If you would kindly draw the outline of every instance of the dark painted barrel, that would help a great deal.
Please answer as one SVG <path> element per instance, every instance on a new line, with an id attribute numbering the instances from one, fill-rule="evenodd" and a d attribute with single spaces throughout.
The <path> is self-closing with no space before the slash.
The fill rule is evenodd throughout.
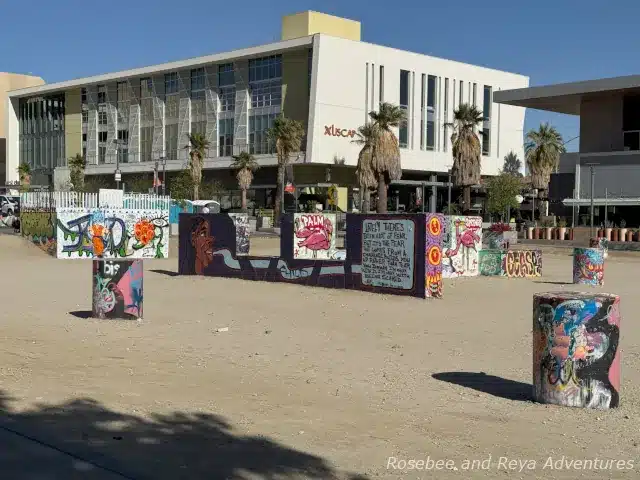
<path id="1" fill-rule="evenodd" d="M 570 292 L 535 293 L 533 300 L 533 372 L 534 398 L 537 402 L 584 408 L 606 409 L 618 407 L 620 398 L 620 353 L 619 349 L 620 331 L 620 298 L 615 294 Z"/>
<path id="2" fill-rule="evenodd" d="M 93 289 L 92 314 L 93 318 L 110 319 L 141 319 L 143 312 L 143 263 L 142 259 L 130 260 L 123 259 L 107 260 L 93 260 Z"/>

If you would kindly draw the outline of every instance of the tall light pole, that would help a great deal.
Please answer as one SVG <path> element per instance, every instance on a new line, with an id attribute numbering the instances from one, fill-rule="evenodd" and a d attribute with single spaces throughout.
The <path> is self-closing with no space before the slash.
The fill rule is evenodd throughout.
<path id="1" fill-rule="evenodd" d="M 595 171 L 594 167 L 599 163 L 587 163 L 586 166 L 589 166 L 590 170 L 591 181 L 590 202 L 590 236 L 594 238 L 594 202 L 595 180 Z"/>

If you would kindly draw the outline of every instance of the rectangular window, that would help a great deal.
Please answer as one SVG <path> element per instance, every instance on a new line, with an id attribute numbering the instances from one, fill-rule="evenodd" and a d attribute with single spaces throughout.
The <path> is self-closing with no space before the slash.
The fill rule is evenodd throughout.
<path id="1" fill-rule="evenodd" d="M 191 91 L 191 119 L 192 123 L 204 120 L 206 120 L 206 112 L 205 93 L 204 89 L 199 91 Z"/>
<path id="2" fill-rule="evenodd" d="M 218 129 L 219 127 L 219 157 L 227 157 L 233 155 L 233 136 L 234 122 L 233 118 L 228 118 L 226 119 L 220 119 Z"/>
<path id="3" fill-rule="evenodd" d="M 475 83 L 473 83 L 472 102 L 473 106 L 477 106 L 477 84 Z"/>
<path id="4" fill-rule="evenodd" d="M 218 66 L 218 85 L 220 86 L 235 85 L 234 70 L 233 63 L 223 64 Z"/>
<path id="5" fill-rule="evenodd" d="M 141 78 L 140 81 L 140 97 L 143 98 L 151 98 L 153 95 L 153 86 L 151 78 Z"/>
<path id="6" fill-rule="evenodd" d="M 88 111 L 83 111 L 82 114 L 82 122 L 83 124 L 87 124 L 88 122 Z"/>
<path id="7" fill-rule="evenodd" d="M 178 124 L 166 124 L 165 127 L 165 155 L 167 159 L 172 160 L 176 160 L 177 158 L 178 128 Z"/>
<path id="8" fill-rule="evenodd" d="M 233 112 L 235 108 L 235 98 L 236 90 L 234 85 L 230 87 L 220 87 L 219 91 L 220 111 L 223 112 L 228 111 Z"/>
<path id="9" fill-rule="evenodd" d="M 120 123 L 128 123 L 129 105 L 129 87 L 128 82 L 117 82 L 117 99 L 118 121 Z"/>
<path id="10" fill-rule="evenodd" d="M 444 124 L 443 129 L 444 133 L 443 144 L 443 151 L 447 153 L 448 147 L 448 140 L 449 142 L 448 133 L 448 126 L 446 125 L 449 121 L 449 115 L 448 111 L 449 101 L 448 103 L 449 97 L 449 79 L 445 77 L 444 88 L 444 104 L 443 108 L 444 114 Z"/>
<path id="11" fill-rule="evenodd" d="M 459 86 L 459 105 L 465 104 L 464 103 L 464 99 L 463 95 L 464 87 L 464 82 L 461 80 L 460 79 Z"/>
<path id="12" fill-rule="evenodd" d="M 484 118 L 482 134 L 482 154 L 486 156 L 490 156 L 491 130 L 492 97 L 492 87 L 484 85 L 483 108 L 483 116 Z"/>
<path id="13" fill-rule="evenodd" d="M 107 124 L 107 117 L 106 106 L 105 104 L 102 104 L 98 105 L 98 124 L 106 126 Z"/>
<path id="14" fill-rule="evenodd" d="M 379 69 L 379 102 L 380 104 L 384 102 L 384 83 L 385 85 L 384 78 L 384 66 L 380 66 Z"/>
<path id="15" fill-rule="evenodd" d="M 106 87 L 105 85 L 102 85 L 98 86 L 98 104 L 106 103 Z"/>
<path id="16" fill-rule="evenodd" d="M 426 138 L 426 150 L 434 150 L 435 146 L 435 116 L 437 100 L 436 97 L 436 77 L 429 74 L 427 81 L 427 115 Z"/>
<path id="17" fill-rule="evenodd" d="M 251 104 L 252 108 L 272 106 L 280 106 L 282 101 L 282 85 L 280 80 L 273 80 L 265 82 L 255 83 L 251 85 Z"/>
<path id="18" fill-rule="evenodd" d="M 107 132 L 105 131 L 100 131 L 102 132 L 98 132 L 98 142 L 101 143 L 106 143 L 107 139 Z"/>
<path id="19" fill-rule="evenodd" d="M 406 115 L 408 111 L 409 99 L 409 71 L 401 70 L 400 73 L 400 108 L 404 110 L 405 114 L 405 119 L 400 122 L 399 131 L 399 148 L 408 148 L 408 122 Z"/>
<path id="20" fill-rule="evenodd" d="M 82 88 L 81 91 L 81 102 L 82 104 L 86 104 L 87 102 L 87 92 L 86 88 Z"/>
<path id="21" fill-rule="evenodd" d="M 152 125 L 147 127 L 140 127 L 140 160 L 144 162 L 151 161 L 152 154 L 153 136 L 153 129 Z"/>
<path id="22" fill-rule="evenodd" d="M 258 82 L 282 77 L 282 55 L 272 55 L 270 56 L 249 60 L 249 82 Z"/>
<path id="23" fill-rule="evenodd" d="M 423 150 L 425 149 L 425 132 L 424 128 L 425 128 L 424 122 L 425 118 L 426 96 L 426 74 L 422 74 L 421 79 L 421 98 L 420 105 L 421 109 L 420 132 L 420 149 Z"/>
<path id="24" fill-rule="evenodd" d="M 200 68 L 192 69 L 190 73 L 191 87 L 191 91 L 203 90 L 205 87 L 205 71 L 204 66 Z"/>
<path id="25" fill-rule="evenodd" d="M 176 71 L 171 73 L 165 74 L 165 95 L 169 95 L 173 94 L 178 93 L 179 88 L 178 79 L 178 75 Z"/>
<path id="26" fill-rule="evenodd" d="M 102 145 L 98 145 L 98 164 L 105 164 L 106 162 L 106 146 Z"/>
<path id="27" fill-rule="evenodd" d="M 273 126 L 273 122 L 277 115 L 278 114 L 266 114 L 264 115 L 253 115 L 249 117 L 249 153 L 254 154 L 268 154 L 274 152 L 274 145 L 268 140 L 267 131 Z"/>
<path id="28" fill-rule="evenodd" d="M 310 96 L 311 85 L 312 81 L 312 75 L 313 55 L 313 50 L 309 48 L 308 52 L 308 56 L 307 61 L 308 65 L 308 95 Z"/>
<path id="29" fill-rule="evenodd" d="M 165 118 L 168 120 L 177 120 L 178 116 L 179 104 L 179 95 L 177 94 L 166 95 L 165 102 Z"/>
<path id="30" fill-rule="evenodd" d="M 128 140 L 129 134 L 128 130 L 118 130 L 117 136 L 118 142 L 117 147 L 118 161 L 121 163 L 128 163 Z"/>

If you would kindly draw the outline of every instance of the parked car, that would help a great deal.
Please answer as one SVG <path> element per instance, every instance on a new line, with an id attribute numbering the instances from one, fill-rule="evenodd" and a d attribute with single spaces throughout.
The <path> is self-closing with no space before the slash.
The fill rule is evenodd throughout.
<path id="1" fill-rule="evenodd" d="M 18 196 L 0 195 L 0 210 L 3 216 L 12 215 L 18 216 L 20 211 L 20 197 Z"/>

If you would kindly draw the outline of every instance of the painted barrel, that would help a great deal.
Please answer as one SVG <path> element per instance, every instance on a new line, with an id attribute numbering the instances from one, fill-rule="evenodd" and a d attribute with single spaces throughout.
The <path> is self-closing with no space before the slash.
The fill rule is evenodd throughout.
<path id="1" fill-rule="evenodd" d="M 575 407 L 605 409 L 618 407 L 620 398 L 620 353 L 619 348 L 621 315 L 619 296 L 613 294 L 572 292 L 535 293 L 533 301 L 533 395 L 536 402 Z"/>
<path id="2" fill-rule="evenodd" d="M 93 284 L 92 317 L 103 319 L 141 319 L 143 312 L 143 263 L 141 259 L 122 260 L 118 259 L 112 260 L 97 259 L 93 261 Z"/>
<path id="3" fill-rule="evenodd" d="M 604 253 L 602 249 L 598 248 L 574 248 L 573 265 L 573 284 L 580 284 L 602 286 L 604 282 Z"/>
<path id="4" fill-rule="evenodd" d="M 598 248 L 602 250 L 603 252 L 603 257 L 605 260 L 608 256 L 608 241 L 606 238 L 602 237 L 598 238 L 594 237 L 590 238 L 589 247 L 592 248 Z"/>

